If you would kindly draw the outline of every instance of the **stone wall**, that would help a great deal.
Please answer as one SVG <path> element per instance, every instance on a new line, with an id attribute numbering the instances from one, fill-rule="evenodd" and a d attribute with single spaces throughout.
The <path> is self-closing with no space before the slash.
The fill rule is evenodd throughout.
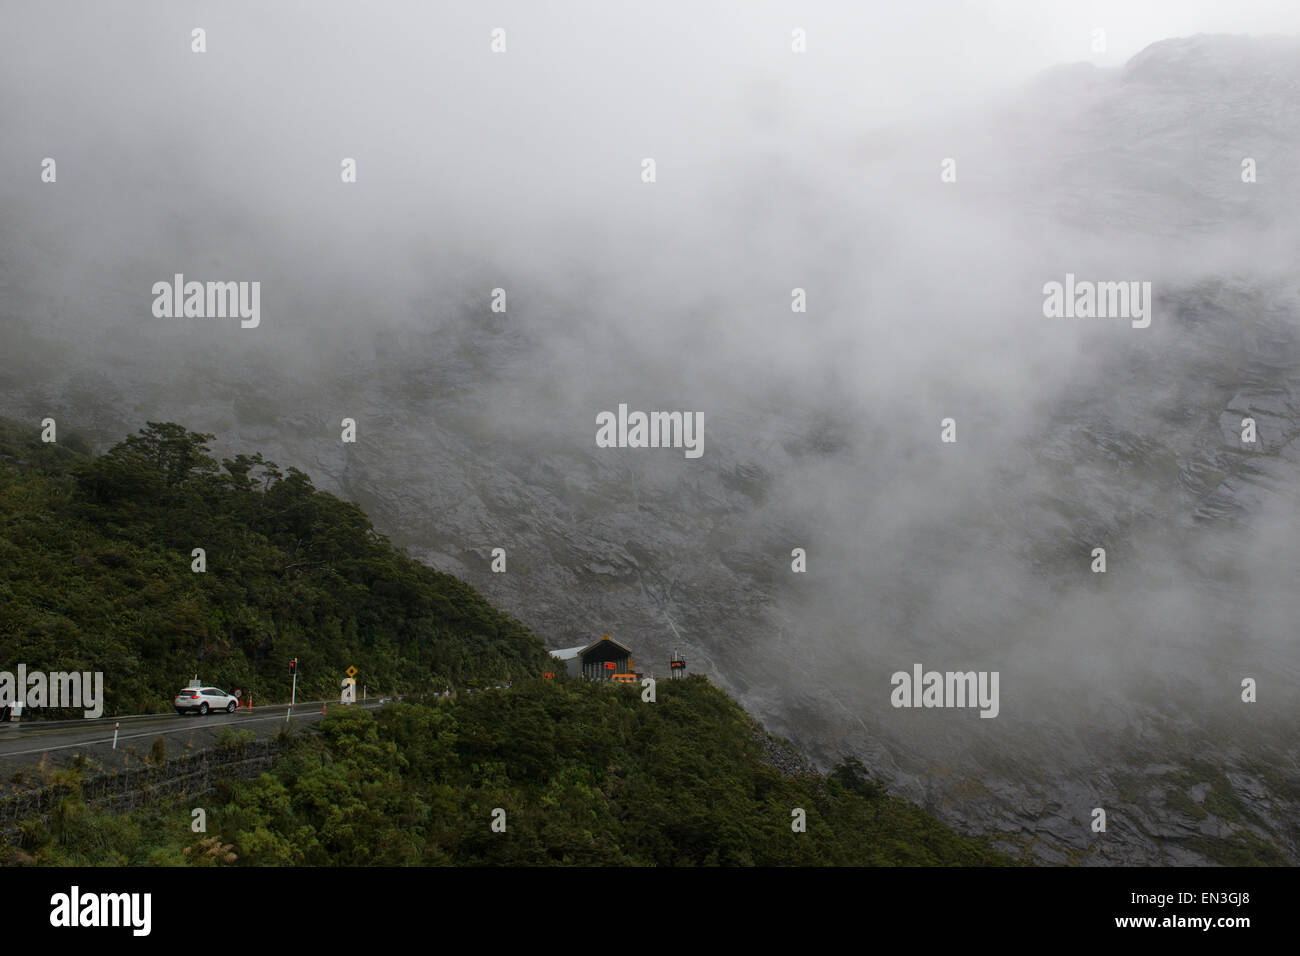
<path id="1" fill-rule="evenodd" d="M 267 737 L 232 746 L 221 746 L 169 759 L 164 763 L 89 774 L 81 780 L 82 797 L 93 808 L 119 813 L 150 804 L 162 798 L 180 794 L 198 797 L 214 789 L 219 779 L 253 779 L 271 767 L 275 759 L 287 745 L 288 741 Z M 10 842 L 16 840 L 22 821 L 38 818 L 48 826 L 51 812 L 69 792 L 67 786 L 45 785 L 0 797 L 0 838 Z"/>

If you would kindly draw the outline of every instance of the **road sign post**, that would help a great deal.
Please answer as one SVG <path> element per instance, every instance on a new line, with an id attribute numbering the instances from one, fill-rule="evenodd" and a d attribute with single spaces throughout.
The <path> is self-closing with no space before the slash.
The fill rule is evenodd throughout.
<path id="1" fill-rule="evenodd" d="M 292 677 L 291 704 L 286 713 L 286 724 L 290 721 L 293 707 L 296 701 L 297 658 L 295 657 L 290 662 L 290 670 Z"/>

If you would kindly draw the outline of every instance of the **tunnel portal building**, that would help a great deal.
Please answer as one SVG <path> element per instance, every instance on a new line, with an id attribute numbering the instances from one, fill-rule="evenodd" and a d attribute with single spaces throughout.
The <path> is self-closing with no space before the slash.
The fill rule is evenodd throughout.
<path id="1" fill-rule="evenodd" d="M 563 663 L 569 676 L 595 680 L 608 680 L 617 674 L 634 674 L 630 649 L 606 635 L 589 645 L 551 651 L 552 657 Z"/>

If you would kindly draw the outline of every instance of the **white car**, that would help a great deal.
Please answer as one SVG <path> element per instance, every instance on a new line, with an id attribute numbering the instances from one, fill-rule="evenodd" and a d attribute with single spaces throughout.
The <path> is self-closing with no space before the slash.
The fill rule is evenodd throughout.
<path id="1" fill-rule="evenodd" d="M 234 713 L 238 706 L 237 698 L 215 687 L 203 687 L 201 688 L 189 688 L 181 691 L 174 697 L 174 706 L 178 714 L 183 715 L 187 712 L 192 711 L 204 716 L 211 710 L 224 710 L 229 713 Z"/>

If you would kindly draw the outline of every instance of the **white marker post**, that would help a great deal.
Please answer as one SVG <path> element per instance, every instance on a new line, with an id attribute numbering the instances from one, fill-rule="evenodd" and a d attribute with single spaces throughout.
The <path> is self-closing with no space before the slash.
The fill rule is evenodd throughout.
<path id="1" fill-rule="evenodd" d="M 118 738 L 118 733 L 120 726 L 120 722 L 115 722 L 115 726 L 113 742 L 112 749 L 116 749 L 117 742 Z"/>

